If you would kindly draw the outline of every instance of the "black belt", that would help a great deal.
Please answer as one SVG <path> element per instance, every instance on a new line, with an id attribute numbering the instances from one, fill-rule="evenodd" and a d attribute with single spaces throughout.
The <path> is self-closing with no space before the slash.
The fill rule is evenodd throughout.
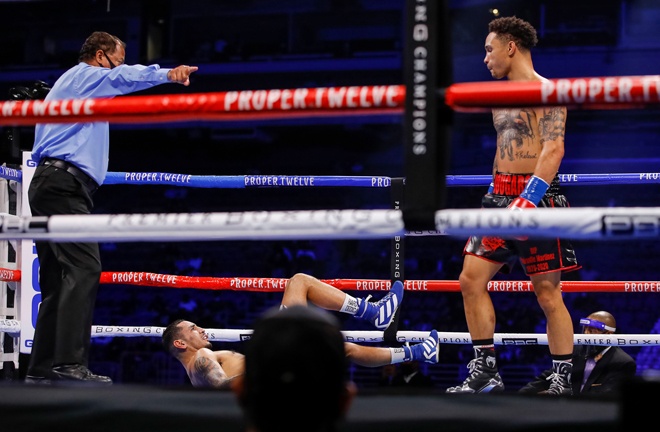
<path id="1" fill-rule="evenodd" d="M 53 166 L 64 170 L 72 175 L 85 186 L 90 193 L 94 193 L 99 187 L 98 183 L 92 178 L 84 172 L 74 165 L 70 163 L 60 159 L 50 158 L 43 158 L 38 165 Z"/>

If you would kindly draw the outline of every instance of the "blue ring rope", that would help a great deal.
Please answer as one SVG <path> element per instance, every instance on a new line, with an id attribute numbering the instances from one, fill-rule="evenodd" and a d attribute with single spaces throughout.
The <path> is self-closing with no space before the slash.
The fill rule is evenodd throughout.
<path id="1" fill-rule="evenodd" d="M 392 178 L 383 176 L 361 176 L 355 177 L 333 176 L 296 176 L 274 175 L 208 176 L 185 175 L 161 173 L 131 173 L 109 172 L 104 184 L 164 184 L 195 187 L 220 188 L 252 188 L 275 187 L 358 187 L 387 188 L 391 186 Z M 561 186 L 580 185 L 653 184 L 660 183 L 660 173 L 612 173 L 608 174 L 559 174 Z M 448 175 L 446 179 L 447 186 L 459 187 L 464 186 L 487 186 L 492 180 L 491 175 Z"/>
<path id="2" fill-rule="evenodd" d="M 311 176 L 265 175 L 216 176 L 210 176 L 164 173 L 159 172 L 108 172 L 104 184 L 108 185 L 117 184 L 142 184 L 184 186 L 202 188 L 223 188 L 228 189 L 282 187 L 354 187 L 387 188 L 391 187 L 392 178 L 384 176 Z M 660 173 L 606 173 L 602 174 L 558 174 L 561 186 L 584 185 L 617 185 L 640 184 L 655 184 L 660 183 Z M 486 186 L 492 181 L 491 175 L 447 175 L 446 180 L 447 186 L 457 187 Z M 22 182 L 22 172 L 16 169 L 0 166 L 0 178 Z"/>

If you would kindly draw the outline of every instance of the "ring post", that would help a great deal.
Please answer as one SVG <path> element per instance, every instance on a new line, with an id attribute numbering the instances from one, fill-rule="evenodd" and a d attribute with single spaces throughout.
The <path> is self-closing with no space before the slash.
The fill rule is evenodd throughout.
<path id="1" fill-rule="evenodd" d="M 406 191 L 403 209 L 404 226 L 408 230 L 435 230 L 434 216 L 437 210 L 444 208 L 446 199 L 446 175 L 450 154 L 450 129 L 453 113 L 449 107 L 439 101 L 437 89 L 450 86 L 452 79 L 451 42 L 448 5 L 446 0 L 406 0 L 406 19 L 404 63 L 404 83 L 406 87 L 404 126 Z"/>

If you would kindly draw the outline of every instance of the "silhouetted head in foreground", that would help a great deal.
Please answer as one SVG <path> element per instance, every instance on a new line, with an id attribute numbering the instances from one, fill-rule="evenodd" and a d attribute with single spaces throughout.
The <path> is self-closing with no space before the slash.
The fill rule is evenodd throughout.
<path id="1" fill-rule="evenodd" d="M 348 363 L 339 324 L 333 315 L 318 308 L 306 306 L 293 306 L 285 309 L 270 310 L 260 318 L 254 327 L 253 335 L 246 345 L 245 358 L 245 375 L 233 385 L 245 414 L 250 430 L 262 432 L 277 431 L 333 431 L 344 417 L 356 392 L 356 387 L 348 378 Z"/>

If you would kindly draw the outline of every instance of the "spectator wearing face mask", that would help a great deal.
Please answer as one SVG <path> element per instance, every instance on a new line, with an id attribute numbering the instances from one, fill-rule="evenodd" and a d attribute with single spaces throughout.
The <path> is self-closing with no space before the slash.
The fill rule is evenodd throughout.
<path id="1" fill-rule="evenodd" d="M 594 344 L 592 345 L 576 345 L 573 356 L 572 385 L 574 395 L 589 395 L 606 394 L 616 392 L 622 382 L 635 376 L 637 368 L 636 361 L 620 347 Z M 586 318 L 579 319 L 582 326 L 582 333 L 587 341 L 591 336 L 596 344 L 604 336 L 612 334 L 616 331 L 616 321 L 611 313 L 604 311 L 599 311 L 591 314 Z M 551 382 L 552 370 L 546 370 L 519 390 L 520 393 L 533 394 L 543 394 L 548 389 Z"/>

